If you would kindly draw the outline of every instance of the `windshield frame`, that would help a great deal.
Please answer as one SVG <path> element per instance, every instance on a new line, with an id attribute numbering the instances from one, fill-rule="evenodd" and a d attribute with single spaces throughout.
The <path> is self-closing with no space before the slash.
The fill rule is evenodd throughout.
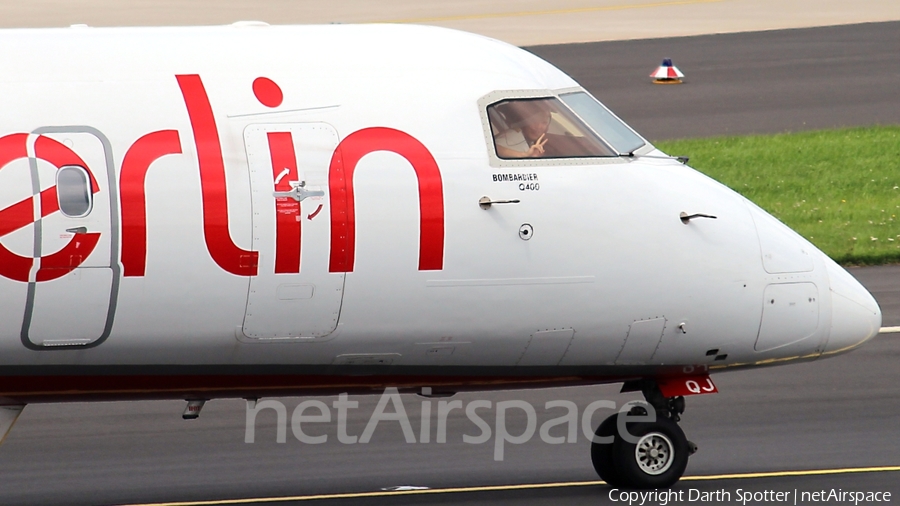
<path id="1" fill-rule="evenodd" d="M 481 118 L 485 144 L 489 160 L 490 166 L 497 167 L 577 166 L 628 163 L 629 159 L 649 153 L 656 149 L 649 141 L 623 121 L 601 102 L 582 87 L 570 87 L 556 90 L 543 89 L 525 90 L 497 90 L 481 97 L 478 101 L 479 114 Z M 550 98 L 555 99 L 580 121 L 583 125 L 614 153 L 618 155 L 559 158 L 500 158 L 497 153 L 490 119 L 488 115 L 488 107 L 505 100 L 528 99 Z M 607 110 L 611 116 L 624 125 L 639 138 L 644 141 L 644 145 L 636 149 L 631 153 L 620 153 L 581 116 L 561 99 L 562 94 L 581 92 L 586 94 Z"/>

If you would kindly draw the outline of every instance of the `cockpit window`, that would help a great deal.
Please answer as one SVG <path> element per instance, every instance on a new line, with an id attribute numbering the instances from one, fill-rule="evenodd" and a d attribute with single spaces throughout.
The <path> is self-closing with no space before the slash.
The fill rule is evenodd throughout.
<path id="1" fill-rule="evenodd" d="M 585 92 L 575 92 L 560 95 L 561 100 L 578 114 L 599 135 L 616 150 L 617 154 L 629 154 L 646 144 L 644 140 L 596 100 Z"/>
<path id="2" fill-rule="evenodd" d="M 540 158 L 612 157 L 618 155 L 599 139 L 593 131 L 589 128 L 561 102 L 555 98 L 538 98 L 536 99 L 516 99 L 506 100 L 490 105 L 487 109 L 497 156 L 503 159 Z"/>

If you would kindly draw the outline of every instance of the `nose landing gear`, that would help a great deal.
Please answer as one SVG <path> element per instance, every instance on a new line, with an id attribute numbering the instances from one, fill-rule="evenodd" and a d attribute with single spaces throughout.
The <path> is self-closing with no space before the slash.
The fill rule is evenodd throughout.
<path id="1" fill-rule="evenodd" d="M 684 397 L 665 398 L 654 380 L 642 380 L 640 387 L 650 408 L 655 412 L 653 417 L 644 406 L 635 406 L 627 414 L 617 413 L 604 420 L 598 428 L 591 446 L 592 463 L 598 475 L 612 487 L 621 488 L 665 488 L 671 486 L 681 478 L 686 468 L 689 456 L 696 451 L 696 445 L 688 441 L 681 429 L 677 424 L 685 408 Z"/>

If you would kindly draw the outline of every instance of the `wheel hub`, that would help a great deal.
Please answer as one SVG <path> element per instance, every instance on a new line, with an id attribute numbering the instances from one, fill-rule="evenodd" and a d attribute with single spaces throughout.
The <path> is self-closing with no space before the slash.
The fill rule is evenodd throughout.
<path id="1" fill-rule="evenodd" d="M 650 475 L 658 475 L 663 473 L 670 468 L 673 462 L 674 445 L 667 436 L 658 432 L 652 432 L 643 436 L 638 442 L 635 447 L 635 456 L 637 464 L 642 471 Z"/>

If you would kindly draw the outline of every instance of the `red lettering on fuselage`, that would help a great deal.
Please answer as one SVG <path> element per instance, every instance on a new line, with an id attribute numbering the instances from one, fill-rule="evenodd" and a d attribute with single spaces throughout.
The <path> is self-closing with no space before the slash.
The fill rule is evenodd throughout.
<path id="1" fill-rule="evenodd" d="M 439 270 L 443 268 L 444 230 L 444 209 L 442 179 L 437 163 L 426 147 L 414 137 L 398 130 L 380 127 L 361 129 L 351 134 L 338 145 L 332 158 L 329 170 L 329 191 L 331 206 L 331 243 L 329 272 L 352 272 L 355 260 L 355 211 L 353 191 L 353 175 L 358 163 L 363 156 L 378 151 L 391 151 L 403 157 L 412 165 L 418 182 L 420 222 L 419 270 Z"/>
<path id="2" fill-rule="evenodd" d="M 276 238 L 275 267 L 275 274 L 300 273 L 301 237 L 300 202 L 288 197 L 275 198 Z M 275 191 L 282 192 L 289 192 L 292 188 L 290 182 L 298 180 L 297 162 L 291 132 L 269 132 L 267 136 L 272 164 Z"/>
<path id="3" fill-rule="evenodd" d="M 163 156 L 182 152 L 179 136 L 177 130 L 165 130 L 147 134 L 138 139 L 127 151 L 123 160 L 120 177 L 120 189 L 122 200 L 122 260 L 124 276 L 144 276 L 146 267 L 147 238 L 145 185 L 146 175 L 151 164 Z"/>
<path id="4" fill-rule="evenodd" d="M 240 249 L 230 237 L 224 161 L 217 128 L 210 103 L 201 79 L 198 75 L 176 75 L 177 80 L 183 96 L 190 120 L 197 152 L 201 181 L 204 235 L 208 250 L 212 258 L 221 268 L 230 273 L 245 276 L 256 276 L 258 268 L 258 252 Z"/>
<path id="5" fill-rule="evenodd" d="M 418 182 L 420 222 L 419 270 L 439 270 L 443 268 L 444 246 L 444 203 L 441 173 L 435 159 L 422 143 L 403 131 L 374 126 L 352 133 L 340 143 L 333 154 L 329 168 L 329 186 L 331 226 L 329 272 L 352 272 L 355 264 L 355 211 L 353 175 L 361 158 L 376 151 L 391 151 L 403 157 L 411 164 Z M 258 252 L 241 249 L 233 241 L 230 234 L 223 151 L 209 98 L 199 75 L 175 75 L 190 121 L 198 159 L 201 187 L 204 239 L 209 253 L 215 263 L 228 273 L 254 277 L 258 272 Z M 120 180 L 122 223 L 122 260 L 124 276 L 145 276 L 147 261 L 146 176 L 150 166 L 164 155 L 183 153 L 178 130 L 163 130 L 143 135 L 129 147 L 122 161 Z M 276 232 L 275 273 L 300 273 L 302 206 L 291 198 L 276 198 Z M 82 264 L 98 244 L 100 233 L 77 234 L 61 251 L 41 257 L 35 280 L 45 281 L 61 277 Z M 33 196 L 0 210 L 0 238 L 60 210 L 54 185 L 40 192 L 40 217 L 35 216 Z M 290 132 L 272 132 L 267 134 L 277 191 L 291 191 L 290 182 L 299 179 L 294 143 Z M 38 136 L 35 141 L 35 156 L 60 168 L 66 165 L 77 165 L 85 168 L 90 176 L 93 192 L 100 191 L 94 174 L 74 151 L 49 137 Z M 0 244 L 0 276 L 27 283 L 36 259 L 15 254 Z M 13 161 L 27 157 L 28 134 L 20 133 L 0 137 L 0 170 Z M 276 108 L 282 101 L 273 99 L 263 105 Z M 306 218 L 312 220 L 322 209 L 322 204 Z"/>
<path id="6" fill-rule="evenodd" d="M 94 249 L 99 241 L 100 233 L 92 232 L 75 236 L 58 252 L 41 257 L 40 267 L 36 275 L 36 281 L 48 281 L 62 277 L 81 265 Z M 0 211 L 0 238 L 33 223 L 37 220 L 60 210 L 55 185 L 40 192 L 40 217 L 34 217 L 33 197 L 29 197 Z M 90 176 L 93 194 L 100 190 L 96 180 L 88 165 L 67 146 L 47 137 L 39 136 L 35 141 L 34 149 L 36 158 L 47 161 L 58 169 L 68 165 L 76 165 L 85 169 Z M 25 257 L 15 254 L 0 244 L 0 276 L 18 281 L 27 282 L 35 260 L 33 257 Z M 13 161 L 28 157 L 27 148 L 28 134 L 21 133 L 6 135 L 0 139 L 0 170 Z"/>

